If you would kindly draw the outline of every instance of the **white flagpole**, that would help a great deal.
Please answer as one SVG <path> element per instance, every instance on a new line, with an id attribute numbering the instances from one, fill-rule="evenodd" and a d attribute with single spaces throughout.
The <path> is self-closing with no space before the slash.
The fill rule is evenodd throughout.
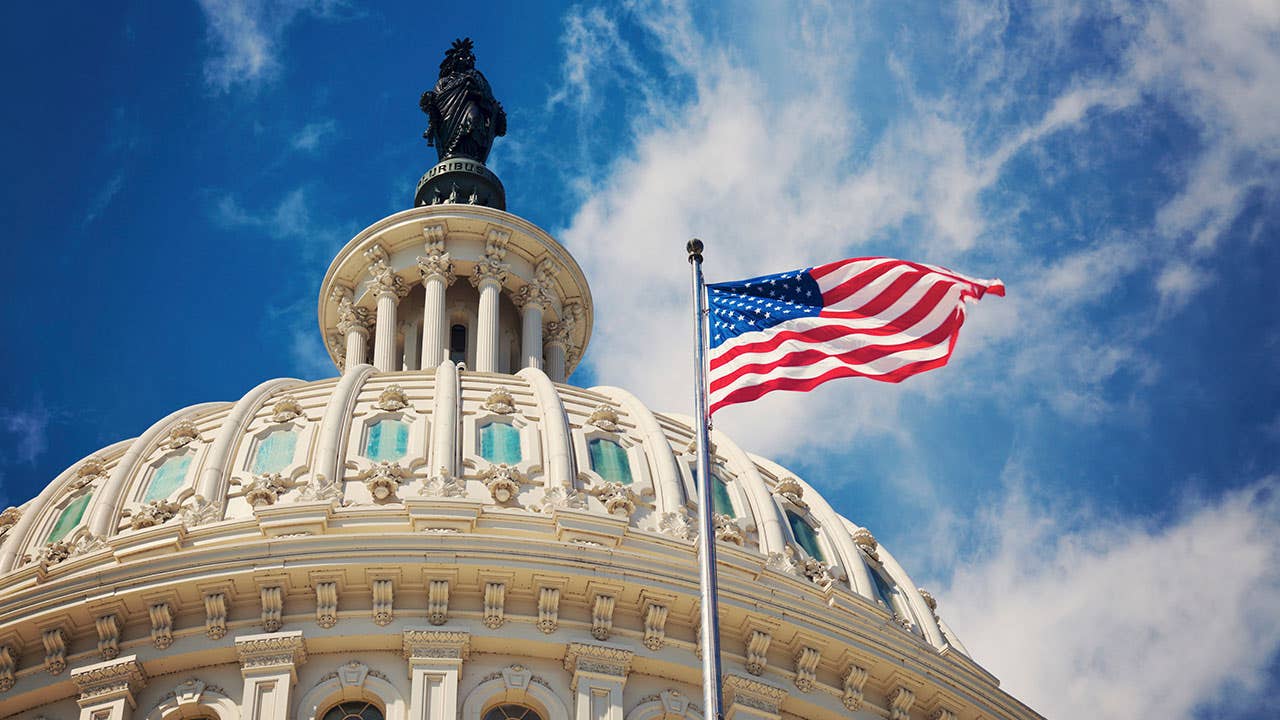
<path id="1" fill-rule="evenodd" d="M 705 359 L 706 337 L 706 313 L 702 267 L 703 242 L 695 238 L 688 242 L 686 248 L 691 266 L 692 286 L 694 296 L 696 349 L 695 354 L 695 406 L 697 441 L 696 480 L 697 478 L 699 527 L 698 538 L 699 577 L 701 596 L 701 636 L 703 679 L 704 719 L 709 720 L 722 720 L 721 661 L 717 590 L 716 556 L 710 469 L 708 430 L 706 363 Z"/>

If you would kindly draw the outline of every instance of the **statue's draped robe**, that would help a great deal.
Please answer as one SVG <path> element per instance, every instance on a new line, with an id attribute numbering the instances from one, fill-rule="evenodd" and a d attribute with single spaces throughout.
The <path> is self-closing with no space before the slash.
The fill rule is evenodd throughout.
<path id="1" fill-rule="evenodd" d="M 489 84 L 482 74 L 475 69 L 451 74 L 439 79 L 433 91 L 435 110 L 435 143 L 441 160 L 459 156 L 473 158 L 482 162 L 486 160 L 495 136 L 505 134 L 498 116 L 502 111 L 492 94 Z"/>

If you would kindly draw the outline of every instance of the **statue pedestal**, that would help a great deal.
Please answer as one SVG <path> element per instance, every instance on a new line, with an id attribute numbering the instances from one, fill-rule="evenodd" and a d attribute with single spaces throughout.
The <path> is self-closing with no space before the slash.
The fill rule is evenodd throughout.
<path id="1" fill-rule="evenodd" d="M 505 190 L 498 177 L 481 162 L 467 158 L 450 158 L 439 163 L 424 174 L 418 184 L 414 202 L 415 206 L 422 206 L 448 203 L 481 205 L 505 211 Z"/>

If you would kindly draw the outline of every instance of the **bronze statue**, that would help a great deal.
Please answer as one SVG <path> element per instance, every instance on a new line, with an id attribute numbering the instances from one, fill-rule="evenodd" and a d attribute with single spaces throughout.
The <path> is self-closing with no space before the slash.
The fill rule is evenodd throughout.
<path id="1" fill-rule="evenodd" d="M 506 114 L 500 103 L 496 100 L 484 75 L 476 69 L 472 40 L 468 38 L 454 41 L 440 65 L 439 79 L 433 89 L 425 92 L 420 99 L 421 110 L 428 115 L 429 125 L 423 135 L 436 150 L 440 161 L 455 158 L 468 158 L 484 163 L 496 138 L 506 134 Z"/>

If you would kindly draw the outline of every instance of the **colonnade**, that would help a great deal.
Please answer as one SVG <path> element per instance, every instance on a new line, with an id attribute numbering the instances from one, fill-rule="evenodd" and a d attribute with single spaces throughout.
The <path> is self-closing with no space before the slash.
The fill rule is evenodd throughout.
<path id="1" fill-rule="evenodd" d="M 364 251 L 369 291 L 375 296 L 374 312 L 356 305 L 353 289 L 335 284 L 332 297 L 339 305 L 337 330 L 343 336 L 337 351 L 345 371 L 366 362 L 370 336 L 374 336 L 372 366 L 381 372 L 435 367 L 450 356 L 450 326 L 445 294 L 457 279 L 453 258 L 446 248 L 444 227 L 433 225 L 424 228 L 425 254 L 416 258 L 423 288 L 423 310 L 420 324 L 416 319 L 397 320 L 400 301 L 409 294 L 410 287 L 391 265 L 386 251 L 376 243 Z M 545 312 L 553 307 L 556 263 L 547 257 L 535 266 L 533 274 L 510 297 L 521 316 L 519 366 L 510 368 L 512 373 L 526 367 L 542 369 L 556 382 L 566 381 L 567 357 L 579 307 L 571 304 L 561 309 L 558 320 L 544 323 Z M 492 228 L 487 236 L 484 256 L 473 265 L 468 280 L 478 293 L 475 317 L 475 362 L 474 371 L 500 372 L 500 295 L 512 273 L 505 259 L 510 232 Z M 397 343 L 397 335 L 403 335 L 403 346 Z"/>

